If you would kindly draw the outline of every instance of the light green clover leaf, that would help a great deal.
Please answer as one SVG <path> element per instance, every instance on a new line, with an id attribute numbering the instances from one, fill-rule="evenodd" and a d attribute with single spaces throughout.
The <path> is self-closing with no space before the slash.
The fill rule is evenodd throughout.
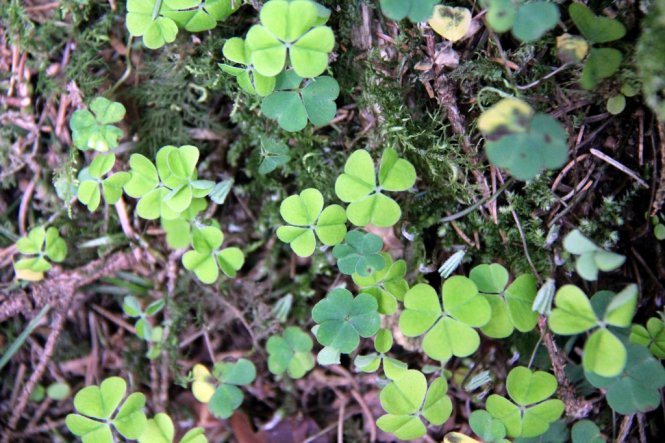
<path id="1" fill-rule="evenodd" d="M 474 433 L 480 437 L 484 442 L 491 443 L 503 441 L 506 435 L 506 428 L 502 421 L 493 417 L 490 413 L 484 410 L 476 410 L 469 416 L 469 424 Z"/>
<path id="2" fill-rule="evenodd" d="M 100 204 L 102 193 L 107 204 L 116 204 L 122 195 L 122 188 L 129 179 L 131 174 L 124 172 L 119 172 L 104 179 L 101 178 L 108 173 L 113 167 L 115 163 L 115 154 L 107 154 L 105 155 L 99 155 L 93 159 L 90 166 L 81 170 L 78 177 L 80 183 L 77 192 L 77 197 L 80 202 L 86 205 L 89 211 L 94 212 Z"/>
<path id="3" fill-rule="evenodd" d="M 545 433 L 551 424 L 561 416 L 564 410 L 563 402 L 557 399 L 546 400 L 556 392 L 557 385 L 556 378 L 547 372 L 539 371 L 532 371 L 525 367 L 516 367 L 510 371 L 506 383 L 506 388 L 512 401 L 498 395 L 494 394 L 487 399 L 486 406 L 487 411 L 495 418 L 500 420 L 505 425 L 507 437 L 534 437 Z"/>
<path id="4" fill-rule="evenodd" d="M 316 2 L 308 0 L 270 0 L 264 4 L 260 12 L 261 24 L 252 26 L 246 37 L 246 43 L 251 55 L 251 62 L 257 72 L 266 77 L 274 77 L 284 70 L 288 56 L 290 64 L 299 76 L 305 78 L 313 78 L 323 74 L 328 64 L 328 56 L 335 44 L 334 34 L 330 27 L 320 25 L 320 10 Z"/>
<path id="5" fill-rule="evenodd" d="M 403 260 L 393 261 L 392 257 L 387 253 L 383 252 L 381 254 L 385 261 L 385 265 L 384 269 L 376 270 L 368 276 L 362 276 L 356 272 L 352 276 L 354 282 L 363 292 L 371 294 L 377 298 L 380 313 L 387 315 L 393 314 L 397 308 L 397 301 L 403 301 L 404 295 L 409 289 L 408 283 L 405 279 L 406 270 L 406 262 Z"/>
<path id="6" fill-rule="evenodd" d="M 175 435 L 175 428 L 172 420 L 167 414 L 160 412 L 147 421 L 147 425 L 144 431 L 138 439 L 138 443 L 173 443 Z M 179 443 L 208 443 L 202 427 L 197 427 L 188 431 L 181 439 Z"/>
<path id="7" fill-rule="evenodd" d="M 310 188 L 303 190 L 300 194 L 287 197 L 280 205 L 280 213 L 282 217 L 289 225 L 279 227 L 276 233 L 278 238 L 282 241 L 289 244 L 294 253 L 301 257 L 307 257 L 313 254 L 316 246 L 316 236 L 325 245 L 336 245 L 342 241 L 347 232 L 345 211 L 341 206 L 333 204 L 328 206 L 324 209 L 324 202 L 322 194 L 317 189 Z"/>
<path id="8" fill-rule="evenodd" d="M 637 324 L 632 325 L 630 337 L 630 341 L 646 347 L 651 351 L 653 355 L 660 359 L 665 359 L 665 324 L 662 319 L 654 317 L 647 320 L 646 328 Z"/>
<path id="9" fill-rule="evenodd" d="M 208 403 L 208 407 L 215 417 L 225 419 L 230 417 L 237 408 L 241 405 L 244 395 L 238 386 L 248 385 L 252 383 L 256 377 L 256 369 L 253 363 L 246 359 L 241 359 L 233 363 L 224 362 L 215 364 L 213 372 L 215 377 L 218 381 L 219 385 L 214 392 Z"/>
<path id="10" fill-rule="evenodd" d="M 17 250 L 24 256 L 14 264 L 14 268 L 17 278 L 30 281 L 37 281 L 43 279 L 43 273 L 51 269 L 52 266 L 47 259 L 53 262 L 59 263 L 63 261 L 67 254 L 67 246 L 65 241 L 61 238 L 57 229 L 53 227 L 46 229 L 43 227 L 38 227 L 30 230 L 26 236 L 20 238 L 16 243 Z"/>
<path id="11" fill-rule="evenodd" d="M 149 342 L 153 341 L 153 328 L 148 318 L 155 315 L 163 309 L 165 304 L 164 299 L 159 299 L 149 304 L 144 311 L 138 299 L 133 296 L 129 295 L 124 297 L 122 305 L 123 312 L 131 318 L 138 318 L 138 319 L 135 325 L 136 335 L 140 338 Z"/>
<path id="12" fill-rule="evenodd" d="M 416 176 L 415 169 L 411 163 L 404 159 L 398 158 L 396 151 L 392 148 L 384 149 L 378 174 L 378 187 L 377 183 L 377 176 L 374 163 L 370 154 L 364 150 L 358 150 L 351 154 L 345 165 L 344 172 L 337 179 L 335 185 L 335 192 L 342 201 L 350 203 L 347 208 L 347 216 L 354 225 L 362 227 L 371 224 L 381 227 L 389 227 L 395 225 L 401 216 L 401 208 L 394 200 L 382 192 L 387 191 L 395 192 L 407 190 L 415 184 Z"/>
<path id="13" fill-rule="evenodd" d="M 210 30 L 216 27 L 218 21 L 221 21 L 227 18 L 241 6 L 242 2 L 235 0 L 164 0 L 161 10 L 161 14 L 165 17 L 172 19 L 176 24 L 190 32 L 198 32 Z"/>
<path id="14" fill-rule="evenodd" d="M 400 439 L 409 440 L 421 437 L 427 432 L 420 416 L 424 417 L 429 422 L 435 425 L 441 425 L 449 418 L 452 412 L 452 403 L 447 393 L 448 385 L 445 378 L 439 377 L 432 382 L 428 390 L 426 378 L 419 370 L 406 370 L 382 389 L 380 396 L 381 405 L 387 414 L 380 417 L 377 421 L 377 426 L 385 432 L 390 432 Z"/>
<path id="15" fill-rule="evenodd" d="M 387 263 L 385 258 L 380 252 L 383 247 L 383 243 L 382 238 L 374 234 L 356 230 L 347 233 L 345 239 L 345 243 L 339 244 L 334 247 L 332 252 L 337 261 L 337 265 L 341 273 L 348 275 L 357 274 L 363 277 L 369 276 L 376 271 L 384 269 Z"/>
<path id="16" fill-rule="evenodd" d="M 178 27 L 174 20 L 163 15 L 162 11 L 165 5 L 161 1 L 155 0 L 127 0 L 127 7 L 126 26 L 131 36 L 138 37 L 143 37 L 143 42 L 146 47 L 150 49 L 156 49 L 174 41 L 178 32 Z"/>
<path id="17" fill-rule="evenodd" d="M 490 320 L 491 310 L 489 302 L 479 294 L 478 289 L 473 281 L 463 276 L 455 276 L 446 280 L 442 287 L 443 311 L 439 297 L 434 288 L 426 284 L 418 284 L 413 287 L 405 294 L 404 301 L 405 309 L 400 316 L 399 327 L 403 334 L 408 337 L 415 337 L 425 334 L 422 344 L 423 350 L 430 358 L 441 361 L 448 361 L 452 356 L 465 357 L 476 351 L 480 343 L 479 334 L 472 328 L 484 326 Z"/>
<path id="18" fill-rule="evenodd" d="M 606 272 L 614 270 L 621 266 L 625 261 L 625 256 L 607 251 L 599 247 L 586 237 L 576 228 L 565 236 L 563 243 L 564 249 L 570 253 L 577 256 L 575 265 L 577 273 L 584 279 L 589 281 L 593 281 L 597 280 L 599 269 Z"/>
<path id="19" fill-rule="evenodd" d="M 514 37 L 521 41 L 526 43 L 535 41 L 539 39 L 548 31 L 555 27 L 559 21 L 560 15 L 559 10 L 556 4 L 546 1 L 534 1 L 526 3 L 509 0 L 485 0 L 481 3 L 488 9 L 486 18 L 488 23 L 493 30 L 497 32 L 505 32 L 511 29 Z"/>
<path id="20" fill-rule="evenodd" d="M 393 20 L 401 20 L 407 17 L 413 22 L 416 23 L 425 21 L 432 17 L 433 13 L 434 7 L 440 0 L 380 0 L 381 10 L 385 16 Z"/>
<path id="21" fill-rule="evenodd" d="M 217 279 L 219 275 L 219 269 L 229 277 L 235 277 L 238 270 L 244 265 L 244 255 L 240 249 L 236 247 L 232 247 L 221 249 L 220 248 L 224 240 L 224 236 L 221 230 L 213 226 L 206 226 L 208 227 L 196 228 L 192 231 L 192 245 L 194 249 L 187 252 L 183 255 L 182 260 L 183 266 L 188 270 L 193 271 L 198 279 L 202 282 L 208 284 L 214 283 Z"/>
<path id="22" fill-rule="evenodd" d="M 314 367 L 315 362 L 314 357 L 311 352 L 313 346 L 313 342 L 310 336 L 297 327 L 288 327 L 281 336 L 273 336 L 269 338 L 266 345 L 266 349 L 269 355 L 268 362 L 268 367 L 271 373 L 277 375 L 281 375 L 286 371 L 291 378 L 297 379 L 301 378 L 310 370 Z"/>
<path id="23" fill-rule="evenodd" d="M 73 434 L 80 437 L 84 443 L 110 443 L 114 441 L 111 425 L 123 436 L 128 439 L 137 439 L 143 432 L 147 424 L 147 419 L 143 410 L 146 402 L 145 396 L 141 393 L 133 393 L 127 397 L 123 404 L 118 408 L 126 392 L 126 382 L 120 377 L 111 377 L 106 379 L 98 386 L 88 386 L 79 391 L 74 398 L 74 407 L 78 413 L 66 415 L 66 425 Z"/>
<path id="24" fill-rule="evenodd" d="M 335 101 L 339 94 L 339 85 L 333 77 L 323 76 L 308 80 L 303 84 L 303 79 L 293 71 L 286 71 L 277 76 L 275 90 L 262 101 L 261 110 L 263 114 L 272 119 L 276 120 L 281 128 L 289 132 L 296 132 L 305 128 L 309 119 L 314 126 L 322 126 L 327 124 L 335 117 L 337 110 Z"/>
<path id="25" fill-rule="evenodd" d="M 123 134 L 121 129 L 113 125 L 123 119 L 125 115 L 125 107 L 120 103 L 111 101 L 103 97 L 96 97 L 90 104 L 89 109 L 81 109 L 74 112 L 70 120 L 70 127 L 72 131 L 72 137 L 74 145 L 81 150 L 86 150 L 93 149 L 101 152 L 105 152 L 118 146 L 118 140 Z"/>
<path id="26" fill-rule="evenodd" d="M 380 329 L 375 338 L 374 345 L 376 352 L 366 355 L 357 355 L 354 361 L 354 365 L 358 371 L 369 373 L 376 372 L 382 363 L 385 376 L 393 380 L 400 376 L 408 368 L 407 364 L 385 354 L 392 348 L 393 342 L 393 338 L 389 329 Z"/>
<path id="27" fill-rule="evenodd" d="M 223 53 L 226 59 L 233 63 L 244 66 L 240 67 L 227 64 L 219 64 L 219 67 L 225 72 L 235 77 L 241 89 L 253 95 L 257 95 L 264 97 L 272 93 L 275 88 L 276 82 L 276 77 L 267 77 L 262 75 L 255 70 L 251 63 L 251 54 L 244 40 L 238 37 L 234 37 L 226 41 L 223 49 Z"/>
<path id="28" fill-rule="evenodd" d="M 169 246 L 173 249 L 179 249 L 188 247 L 191 242 L 191 235 L 192 229 L 196 226 L 198 214 L 206 210 L 207 206 L 206 200 L 202 198 L 193 198 L 190 207 L 184 211 L 175 219 L 161 219 L 161 224 L 166 234 L 166 240 Z"/>

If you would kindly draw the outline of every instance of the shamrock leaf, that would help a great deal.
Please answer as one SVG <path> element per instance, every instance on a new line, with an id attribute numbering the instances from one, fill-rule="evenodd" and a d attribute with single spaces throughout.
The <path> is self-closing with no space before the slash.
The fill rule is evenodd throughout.
<path id="1" fill-rule="evenodd" d="M 630 341 L 646 347 L 651 351 L 653 355 L 660 359 L 665 358 L 665 325 L 661 319 L 653 317 L 647 321 L 646 328 L 636 324 L 632 325 L 630 337 Z"/>
<path id="2" fill-rule="evenodd" d="M 135 37 L 143 37 L 143 42 L 146 47 L 150 49 L 156 49 L 174 41 L 178 32 L 177 24 L 170 18 L 164 16 L 162 12 L 165 8 L 164 4 L 155 0 L 127 0 L 127 6 L 126 27 L 130 34 Z"/>
<path id="3" fill-rule="evenodd" d="M 446 280 L 442 287 L 443 311 L 438 295 L 432 287 L 426 284 L 418 284 L 411 288 L 404 296 L 404 305 L 405 309 L 400 316 L 399 327 L 403 334 L 408 337 L 415 337 L 425 334 L 422 344 L 423 349 L 430 358 L 441 361 L 447 361 L 454 355 L 460 357 L 465 357 L 472 354 L 479 347 L 480 339 L 478 334 L 472 327 L 482 327 L 490 321 L 491 311 L 489 302 L 479 294 L 478 289 L 474 282 L 466 277 L 455 276 Z"/>
<path id="4" fill-rule="evenodd" d="M 285 143 L 276 141 L 276 140 L 269 138 L 261 138 L 261 162 L 259 166 L 258 172 L 263 175 L 267 174 L 273 171 L 277 168 L 284 165 L 290 161 L 289 148 Z"/>
<path id="5" fill-rule="evenodd" d="M 317 303 L 312 310 L 312 317 L 318 326 L 315 331 L 315 336 L 320 344 L 339 353 L 350 353 L 357 348 L 361 337 L 370 337 L 377 333 L 380 323 L 380 317 L 377 311 L 378 307 L 376 300 L 371 295 L 362 293 L 355 297 L 347 289 L 337 288 L 329 293 L 325 298 Z M 327 352 L 334 352 L 327 350 L 323 355 Z"/>
<path id="6" fill-rule="evenodd" d="M 386 265 L 386 259 L 380 252 L 383 247 L 383 240 L 377 235 L 356 230 L 346 233 L 345 243 L 339 244 L 333 248 L 333 255 L 337 260 L 337 265 L 341 273 L 348 275 L 357 274 L 362 277 L 366 277 L 370 275 L 375 271 L 384 269 Z"/>
<path id="7" fill-rule="evenodd" d="M 597 388 L 607 390 L 605 398 L 612 409 L 621 415 L 629 415 L 639 412 L 646 412 L 657 408 L 660 403 L 659 389 L 665 386 L 665 370 L 659 362 L 653 358 L 647 349 L 637 344 L 626 343 L 627 356 L 625 368 L 618 376 L 610 378 L 601 376 L 591 372 L 585 372 L 588 381 Z"/>
<path id="8" fill-rule="evenodd" d="M 192 230 L 197 224 L 196 220 L 199 213 L 206 210 L 207 206 L 206 200 L 202 198 L 193 198 L 191 205 L 176 218 L 172 219 L 161 219 L 161 223 L 162 227 L 166 233 L 166 240 L 169 246 L 173 249 L 180 249 L 188 247 L 191 242 L 191 234 Z"/>
<path id="9" fill-rule="evenodd" d="M 381 10 L 385 16 L 393 20 L 401 20 L 407 17 L 414 23 L 421 22 L 430 19 L 433 14 L 434 5 L 438 4 L 440 0 L 380 0 Z"/>
<path id="10" fill-rule="evenodd" d="M 383 364 L 383 369 L 386 376 L 390 379 L 395 379 L 401 375 L 408 368 L 407 364 L 386 355 L 387 352 L 392 348 L 393 342 L 393 338 L 391 332 L 386 329 L 381 329 L 377 334 L 374 341 L 374 345 L 376 352 L 366 355 L 357 355 L 353 362 L 358 371 L 369 373 L 374 372 Z"/>
<path id="11" fill-rule="evenodd" d="M 268 367 L 271 373 L 277 375 L 281 375 L 286 371 L 290 377 L 295 379 L 302 378 L 308 371 L 314 367 L 314 358 L 311 352 L 313 345 L 312 340 L 310 336 L 297 327 L 288 327 L 281 336 L 276 336 L 270 337 L 266 345 L 269 356 L 268 361 Z"/>
<path id="12" fill-rule="evenodd" d="M 471 13 L 467 8 L 459 7 L 453 7 L 441 5 L 435 6 L 433 15 L 428 22 L 434 31 L 446 39 L 455 42 L 463 38 L 466 34 L 470 27 L 472 18 Z"/>
<path id="13" fill-rule="evenodd" d="M 251 63 L 251 54 L 244 40 L 238 37 L 234 37 L 226 41 L 223 49 L 223 53 L 226 59 L 231 62 L 243 66 L 239 67 L 227 64 L 219 64 L 219 67 L 225 72 L 235 77 L 241 89 L 253 95 L 258 95 L 262 97 L 269 95 L 275 89 L 276 81 L 276 77 L 267 77 L 260 74 L 256 71 Z"/>
<path id="14" fill-rule="evenodd" d="M 116 204 L 122 195 L 122 188 L 129 179 L 131 174 L 124 172 L 120 172 L 112 175 L 103 180 L 102 177 L 108 173 L 113 167 L 115 163 L 115 154 L 107 154 L 105 155 L 99 155 L 91 162 L 90 166 L 81 170 L 78 177 L 80 183 L 77 192 L 77 199 L 87 206 L 89 211 L 94 212 L 100 204 L 102 192 L 105 200 L 109 204 Z"/>
<path id="15" fill-rule="evenodd" d="M 334 245 L 340 243 L 346 234 L 346 216 L 343 208 L 338 205 L 331 205 L 323 209 L 324 203 L 322 194 L 315 188 L 307 188 L 298 195 L 289 196 L 280 204 L 280 213 L 282 217 L 289 225 L 279 227 L 276 232 L 279 239 L 290 245 L 292 250 L 300 257 L 307 257 L 313 254 L 316 246 L 316 236 L 324 245 Z"/>
<path id="16" fill-rule="evenodd" d="M 600 17 L 595 15 L 586 5 L 579 3 L 572 3 L 569 7 L 568 11 L 575 25 L 585 38 L 592 43 L 605 43 L 621 39 L 626 34 L 626 30 L 622 23 L 617 20 L 606 17 Z"/>
<path id="17" fill-rule="evenodd" d="M 415 184 L 416 176 L 415 169 L 411 163 L 398 157 L 394 149 L 389 148 L 384 150 L 378 173 L 378 185 L 374 162 L 368 152 L 364 150 L 358 150 L 351 154 L 345 165 L 344 172 L 337 179 L 335 185 L 335 192 L 342 201 L 350 203 L 347 208 L 347 216 L 352 223 L 357 226 L 364 226 L 371 224 L 380 227 L 389 227 L 395 225 L 401 216 L 401 210 L 399 206 L 394 200 L 383 193 L 385 191 L 405 191 Z"/>
<path id="18" fill-rule="evenodd" d="M 216 27 L 218 21 L 222 21 L 231 15 L 242 3 L 232 0 L 164 0 L 164 5 L 161 9 L 161 14 L 165 17 L 172 19 L 176 24 L 190 32 L 199 32 L 212 29 Z"/>
<path id="19" fill-rule="evenodd" d="M 572 442 L 575 443 L 604 443 L 605 439 L 601 435 L 600 430 L 596 424 L 589 420 L 582 420 L 575 423 L 572 428 L 571 434 Z"/>
<path id="20" fill-rule="evenodd" d="M 599 84 L 601 80 L 611 77 L 619 68 L 623 59 L 623 55 L 619 50 L 612 48 L 593 48 L 591 49 L 584 65 L 580 82 L 583 88 L 589 90 L 593 89 Z"/>
<path id="21" fill-rule="evenodd" d="M 118 140 L 123 134 L 122 130 L 112 124 L 121 121 L 125 115 L 125 107 L 120 103 L 111 101 L 103 97 L 96 97 L 90 104 L 90 110 L 86 109 L 77 110 L 73 114 L 70 120 L 70 127 L 72 131 L 72 137 L 74 145 L 81 150 L 87 150 L 91 149 L 104 152 L 114 148 L 118 146 Z"/>
<path id="22" fill-rule="evenodd" d="M 309 0 L 272 0 L 265 3 L 260 12 L 261 24 L 252 26 L 247 34 L 246 43 L 250 52 L 251 63 L 259 74 L 268 77 L 274 77 L 284 70 L 288 56 L 290 63 L 296 74 L 304 78 L 313 78 L 323 74 L 328 64 L 328 56 L 334 47 L 335 41 L 332 29 L 326 26 L 320 26 L 319 9 L 316 3 Z"/>
<path id="23" fill-rule="evenodd" d="M 387 414 L 380 417 L 377 421 L 377 426 L 385 432 L 390 432 L 400 439 L 409 440 L 421 437 L 427 432 L 420 416 L 424 417 L 429 422 L 435 425 L 441 425 L 449 418 L 452 412 L 452 403 L 447 393 L 448 385 L 445 378 L 439 377 L 432 382 L 428 390 L 426 378 L 421 372 L 414 370 L 405 370 L 397 379 L 393 380 L 381 391 L 380 398 L 381 405 Z"/>
<path id="24" fill-rule="evenodd" d="M 626 261 L 624 256 L 604 250 L 595 244 L 581 233 L 577 228 L 566 235 L 563 242 L 564 249 L 570 253 L 577 256 L 575 265 L 577 273 L 584 279 L 589 281 L 593 281 L 597 280 L 599 269 L 606 272 L 614 270 L 621 266 Z"/>
<path id="25" fill-rule="evenodd" d="M 111 425 L 124 437 L 128 439 L 137 439 L 143 432 L 147 424 L 147 419 L 143 411 L 146 400 L 142 393 L 133 393 L 127 397 L 123 404 L 118 408 L 126 392 L 126 383 L 121 377 L 111 377 L 106 379 L 98 386 L 87 386 L 77 393 L 74 399 L 74 407 L 78 413 L 66 415 L 66 425 L 73 434 L 80 437 L 84 443 L 112 443 L 114 440 Z"/>
<path id="26" fill-rule="evenodd" d="M 551 374 L 541 371 L 532 371 L 525 367 L 516 367 L 510 371 L 506 383 L 508 393 L 512 401 L 498 395 L 494 394 L 487 399 L 486 408 L 489 413 L 505 425 L 507 437 L 534 437 L 545 433 L 551 424 L 561 416 L 564 410 L 564 403 L 558 399 L 546 400 L 556 392 L 557 385 L 556 378 Z"/>
<path id="27" fill-rule="evenodd" d="M 483 441 L 489 443 L 500 442 L 506 437 L 506 428 L 501 420 L 495 418 L 488 412 L 484 410 L 476 410 L 469 416 L 469 424 L 474 433 L 480 437 Z"/>
<path id="28" fill-rule="evenodd" d="M 192 391 L 196 399 L 203 403 L 208 403 L 208 408 L 215 417 L 225 419 L 230 417 L 241 404 L 244 396 L 238 386 L 247 385 L 253 382 L 256 377 L 256 368 L 252 362 L 242 358 L 233 363 L 224 362 L 215 364 L 213 377 L 206 367 L 201 365 L 196 365 L 193 370 L 193 378 Z"/>
<path id="29" fill-rule="evenodd" d="M 43 277 L 43 273 L 53 268 L 47 259 L 57 263 L 63 262 L 67 254 L 67 246 L 56 228 L 51 227 L 46 230 L 44 227 L 38 227 L 30 230 L 26 236 L 20 238 L 16 243 L 17 251 L 26 256 L 14 263 L 14 269 L 18 279 L 33 281 L 40 281 Z"/>
<path id="30" fill-rule="evenodd" d="M 138 443 L 173 443 L 175 434 L 175 430 L 172 419 L 166 414 L 159 412 L 154 418 L 147 420 L 147 425 L 144 431 L 138 439 Z M 187 432 L 180 441 L 180 443 L 207 443 L 208 441 L 205 436 L 203 428 L 197 427 Z"/>
<path id="31" fill-rule="evenodd" d="M 555 27 L 559 21 L 560 15 L 557 5 L 547 1 L 536 1 L 525 3 L 508 0 L 485 0 L 481 3 L 488 8 L 486 19 L 488 23 L 495 32 L 505 32 L 511 29 L 514 37 L 523 42 L 532 42 L 541 38 L 546 32 Z"/>
<path id="32" fill-rule="evenodd" d="M 403 259 L 393 262 L 392 258 L 388 253 L 382 252 L 380 255 L 384 258 L 385 262 L 383 269 L 377 270 L 367 276 L 362 276 L 356 272 L 352 276 L 354 282 L 364 293 L 368 293 L 374 296 L 377 300 L 379 307 L 379 313 L 387 315 L 393 314 L 397 308 L 397 301 L 403 301 L 404 295 L 409 289 L 408 283 L 405 279 L 406 271 L 406 263 Z"/>
<path id="33" fill-rule="evenodd" d="M 194 249 L 187 252 L 183 255 L 182 260 L 183 266 L 188 270 L 193 271 L 200 281 L 207 284 L 211 284 L 216 281 L 219 275 L 219 269 L 229 277 L 235 277 L 237 272 L 244 265 L 244 255 L 240 249 L 236 247 L 231 247 L 219 250 L 224 240 L 224 236 L 221 230 L 213 226 L 208 226 L 194 229 L 192 233 L 192 245 Z"/>
<path id="34" fill-rule="evenodd" d="M 335 101 L 339 94 L 339 85 L 333 77 L 323 76 L 306 81 L 303 87 L 303 79 L 294 71 L 285 71 L 276 78 L 275 91 L 263 99 L 261 107 L 261 112 L 268 117 L 277 121 L 280 127 L 289 132 L 296 132 L 305 128 L 308 120 L 315 126 L 322 126 L 327 124 L 335 117 L 337 110 Z"/>

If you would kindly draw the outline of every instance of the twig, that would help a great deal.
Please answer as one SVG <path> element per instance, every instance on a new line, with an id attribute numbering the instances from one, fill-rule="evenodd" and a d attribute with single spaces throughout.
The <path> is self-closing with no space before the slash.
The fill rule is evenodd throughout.
<path id="1" fill-rule="evenodd" d="M 351 389 L 350 391 L 352 395 L 361 408 L 365 417 L 365 421 L 370 428 L 370 442 L 373 443 L 376 441 L 376 425 L 373 416 L 366 403 L 362 397 L 357 390 Z"/>
<path id="2" fill-rule="evenodd" d="M 511 207 L 511 212 L 514 219 L 520 235 L 525 255 L 526 258 L 540 285 L 542 285 L 543 281 L 539 273 L 532 260 L 528 250 L 528 247 L 525 235 L 518 217 L 515 210 Z"/>
<path id="3" fill-rule="evenodd" d="M 616 441 L 618 443 L 622 443 L 626 441 L 629 435 L 632 424 L 634 418 L 634 414 L 632 415 L 628 415 L 623 418 Z"/>
<path id="4" fill-rule="evenodd" d="M 463 217 L 474 211 L 481 206 L 489 202 L 493 201 L 497 198 L 513 183 L 514 179 L 511 177 L 492 195 L 488 197 L 482 199 L 465 209 L 459 212 L 441 219 L 441 222 L 444 223 L 453 221 Z"/>
<path id="5" fill-rule="evenodd" d="M 639 185 L 646 189 L 650 189 L 649 188 L 648 184 L 636 173 L 619 162 L 608 156 L 595 148 L 590 149 L 590 153 L 596 157 L 601 159 L 612 166 L 628 175 L 632 178 L 637 181 Z"/>

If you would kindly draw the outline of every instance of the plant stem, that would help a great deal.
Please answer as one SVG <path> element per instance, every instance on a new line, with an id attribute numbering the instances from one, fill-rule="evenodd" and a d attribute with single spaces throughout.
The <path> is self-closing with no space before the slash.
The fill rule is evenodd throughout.
<path id="1" fill-rule="evenodd" d="M 161 8 L 162 0 L 156 0 L 153 8 L 152 15 L 152 20 L 156 20 L 158 18 Z"/>
<path id="2" fill-rule="evenodd" d="M 463 217 L 474 211 L 481 206 L 496 199 L 502 193 L 514 182 L 514 178 L 510 178 L 492 195 L 488 197 L 482 199 L 465 209 L 455 214 L 442 218 L 440 222 L 444 223 L 453 221 Z"/>

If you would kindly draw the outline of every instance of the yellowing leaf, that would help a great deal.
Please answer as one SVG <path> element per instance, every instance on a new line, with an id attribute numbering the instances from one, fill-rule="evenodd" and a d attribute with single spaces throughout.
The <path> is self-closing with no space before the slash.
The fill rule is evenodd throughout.
<path id="1" fill-rule="evenodd" d="M 567 63 L 579 63 L 585 58 L 588 52 L 589 46 L 588 42 L 583 38 L 579 36 L 575 36 L 565 33 L 556 38 L 557 54 L 560 60 Z"/>
<path id="2" fill-rule="evenodd" d="M 30 269 L 19 269 L 15 268 L 16 278 L 20 280 L 24 280 L 34 282 L 42 280 L 44 277 L 44 272 L 36 272 Z"/>
<path id="3" fill-rule="evenodd" d="M 455 42 L 463 38 L 469 29 L 471 24 L 471 13 L 468 9 L 460 7 L 454 7 L 439 5 L 435 7 L 433 16 L 428 22 L 434 31 L 446 39 Z"/>
<path id="4" fill-rule="evenodd" d="M 490 137 L 493 135 L 504 135 L 508 133 L 526 132 L 527 128 L 534 111 L 527 103 L 521 100 L 513 98 L 504 98 L 482 113 L 478 120 L 478 128 L 485 136 Z"/>
<path id="5" fill-rule="evenodd" d="M 447 434 L 444 438 L 443 443 L 480 443 L 479 441 L 463 434 L 456 432 L 452 432 Z"/>
<path id="6" fill-rule="evenodd" d="M 203 403 L 208 403 L 215 392 L 216 388 L 210 381 L 212 378 L 210 371 L 204 366 L 200 364 L 196 364 L 193 369 L 192 373 L 194 380 L 192 384 L 192 393 L 197 400 Z"/>

